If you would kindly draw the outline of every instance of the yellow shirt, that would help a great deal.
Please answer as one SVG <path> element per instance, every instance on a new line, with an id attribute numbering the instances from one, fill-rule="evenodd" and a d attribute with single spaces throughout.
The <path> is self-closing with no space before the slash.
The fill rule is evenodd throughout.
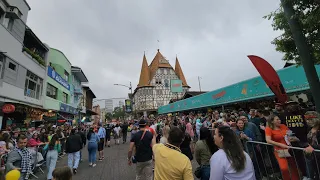
<path id="1" fill-rule="evenodd" d="M 188 157 L 176 150 L 169 148 L 162 144 L 157 144 L 153 146 L 153 151 L 155 159 L 155 163 L 154 180 L 194 180 L 191 163 Z"/>

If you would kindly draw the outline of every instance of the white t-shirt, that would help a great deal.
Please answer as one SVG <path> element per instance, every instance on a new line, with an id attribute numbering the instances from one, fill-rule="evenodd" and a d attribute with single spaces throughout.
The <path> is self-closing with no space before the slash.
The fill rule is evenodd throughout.
<path id="1" fill-rule="evenodd" d="M 210 160 L 210 166 L 211 170 L 210 175 L 210 180 L 256 180 L 255 175 L 253 164 L 251 159 L 249 155 L 245 152 L 244 153 L 246 158 L 246 162 L 245 167 L 242 171 L 238 172 L 235 171 L 231 166 L 231 164 L 227 158 L 226 154 L 223 149 L 219 149 L 216 153 L 213 154 Z"/>
<path id="2" fill-rule="evenodd" d="M 115 127 L 114 130 L 117 135 L 121 134 L 120 133 L 121 128 L 119 127 Z"/>

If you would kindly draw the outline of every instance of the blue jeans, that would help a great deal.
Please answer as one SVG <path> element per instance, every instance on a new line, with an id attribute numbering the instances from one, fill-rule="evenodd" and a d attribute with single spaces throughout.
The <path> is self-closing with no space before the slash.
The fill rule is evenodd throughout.
<path id="1" fill-rule="evenodd" d="M 46 165 L 48 169 L 47 179 L 52 179 L 53 177 L 52 178 L 52 173 L 56 166 L 56 164 L 58 157 L 58 151 L 56 150 L 50 150 L 47 152 L 46 161 Z"/>
<path id="2" fill-rule="evenodd" d="M 201 180 L 209 180 L 210 178 L 210 166 L 202 166 L 201 171 Z"/>
<path id="3" fill-rule="evenodd" d="M 98 144 L 95 142 L 89 142 L 88 145 L 89 161 L 89 163 L 96 163 L 96 155 L 98 147 Z"/>
<path id="4" fill-rule="evenodd" d="M 68 153 L 68 166 L 72 169 L 77 169 L 79 164 L 80 158 L 80 151 L 79 151 L 72 153 Z"/>

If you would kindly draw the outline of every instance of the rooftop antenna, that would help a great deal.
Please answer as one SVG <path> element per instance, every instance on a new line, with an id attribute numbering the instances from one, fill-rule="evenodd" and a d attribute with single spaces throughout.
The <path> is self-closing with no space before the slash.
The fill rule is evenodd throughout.
<path id="1" fill-rule="evenodd" d="M 160 42 L 161 41 L 157 40 L 158 52 L 160 48 Z"/>

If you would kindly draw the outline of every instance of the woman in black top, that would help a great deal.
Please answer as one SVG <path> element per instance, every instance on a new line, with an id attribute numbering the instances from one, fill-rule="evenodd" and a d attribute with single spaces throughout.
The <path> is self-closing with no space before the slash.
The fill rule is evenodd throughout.
<path id="1" fill-rule="evenodd" d="M 186 127 L 184 126 L 180 126 L 180 128 L 185 135 L 185 137 L 183 141 L 180 146 L 180 148 L 181 152 L 187 156 L 190 160 L 190 161 L 193 160 L 193 151 L 192 153 L 190 142 L 191 144 L 191 138 L 189 134 L 187 133 L 186 132 Z"/>

